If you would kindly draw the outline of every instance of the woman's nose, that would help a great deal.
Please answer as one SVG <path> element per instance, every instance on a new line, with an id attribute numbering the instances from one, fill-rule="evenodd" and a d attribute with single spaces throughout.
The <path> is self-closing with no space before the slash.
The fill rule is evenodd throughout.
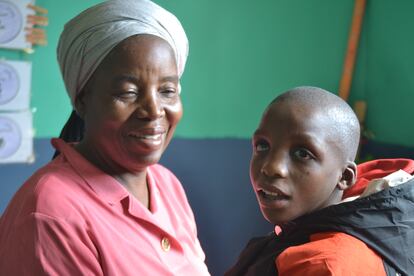
<path id="1" fill-rule="evenodd" d="M 275 178 L 283 178 L 287 176 L 288 170 L 288 162 L 286 156 L 286 154 L 282 153 L 273 153 L 271 152 L 269 156 L 265 160 L 263 164 L 261 169 L 261 173 L 268 177 Z"/>
<path id="2" fill-rule="evenodd" d="M 148 119 L 152 120 L 157 119 L 165 115 L 165 111 L 158 96 L 157 91 L 147 91 L 138 101 L 140 102 L 139 103 L 136 109 L 136 113 L 139 118 L 142 119 Z"/>

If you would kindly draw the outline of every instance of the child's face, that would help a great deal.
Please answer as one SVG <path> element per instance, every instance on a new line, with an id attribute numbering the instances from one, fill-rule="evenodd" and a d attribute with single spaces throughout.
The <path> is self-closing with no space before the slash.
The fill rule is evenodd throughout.
<path id="1" fill-rule="evenodd" d="M 292 220 L 300 216 L 336 203 L 341 199 L 342 189 L 338 184 L 341 180 L 343 171 L 345 168 L 343 155 L 335 136 L 334 127 L 327 116 L 324 116 L 323 109 L 319 111 L 305 106 L 297 106 L 284 102 L 278 102 L 271 105 L 263 117 L 259 127 L 256 131 L 253 138 L 253 153 L 250 166 L 251 181 L 264 217 L 275 225 Z"/>

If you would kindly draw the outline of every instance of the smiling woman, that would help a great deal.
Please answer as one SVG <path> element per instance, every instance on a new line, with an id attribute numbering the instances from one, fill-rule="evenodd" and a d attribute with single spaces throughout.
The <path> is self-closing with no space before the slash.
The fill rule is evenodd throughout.
<path id="1" fill-rule="evenodd" d="M 76 109 L 86 124 L 86 129 L 83 140 L 78 144 L 78 150 L 90 161 L 108 173 L 115 173 L 120 179 L 125 172 L 145 172 L 147 166 L 157 163 L 170 140 L 177 124 L 182 116 L 182 108 L 178 89 L 179 79 L 173 51 L 166 41 L 153 35 L 137 35 L 129 38 L 120 43 L 103 62 L 98 68 L 86 86 L 83 93 L 76 102 Z M 133 194 L 140 194 L 135 190 L 146 186 L 137 184 L 119 179 L 130 189 Z"/>
<path id="2" fill-rule="evenodd" d="M 188 41 L 180 23 L 172 14 L 150 1 L 144 0 L 110 0 L 86 10 L 66 24 L 58 45 L 58 58 L 64 81 L 74 109 L 70 120 L 62 132 L 61 139 L 51 140 L 57 152 L 56 158 L 33 175 L 20 189 L 13 198 L 0 220 L 0 275 L 208 275 L 204 254 L 199 244 L 194 217 L 181 184 L 171 172 L 157 163 L 171 140 L 175 129 L 182 116 L 182 108 L 180 96 L 180 78 L 183 72 L 188 52 Z"/>

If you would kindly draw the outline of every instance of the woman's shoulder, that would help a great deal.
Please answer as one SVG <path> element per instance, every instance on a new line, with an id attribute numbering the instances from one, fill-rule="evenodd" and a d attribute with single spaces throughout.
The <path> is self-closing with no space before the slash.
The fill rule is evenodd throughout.
<path id="1" fill-rule="evenodd" d="M 7 207 L 6 212 L 18 212 L 20 216 L 28 215 L 34 213 L 42 214 L 53 217 L 63 217 L 67 216 L 69 211 L 73 210 L 73 206 L 79 206 L 85 192 L 83 180 L 73 169 L 69 164 L 58 160 L 54 160 L 45 165 L 33 174 L 21 187 L 15 194 Z"/>
<path id="2" fill-rule="evenodd" d="M 82 178 L 70 164 L 59 158 L 52 161 L 40 169 L 36 172 L 26 181 L 25 185 L 30 186 L 33 190 L 35 196 L 41 196 L 45 194 L 52 194 L 57 197 L 61 196 L 65 196 L 65 192 L 70 192 L 70 190 L 79 190 L 78 186 L 73 184 L 83 182 Z"/>
<path id="3" fill-rule="evenodd" d="M 350 235 L 339 232 L 316 233 L 310 236 L 310 241 L 304 244 L 290 247 L 283 251 L 276 260 L 276 264 L 280 275 L 299 275 L 303 272 L 310 273 L 305 275 L 386 275 L 381 257 L 360 240 Z"/>

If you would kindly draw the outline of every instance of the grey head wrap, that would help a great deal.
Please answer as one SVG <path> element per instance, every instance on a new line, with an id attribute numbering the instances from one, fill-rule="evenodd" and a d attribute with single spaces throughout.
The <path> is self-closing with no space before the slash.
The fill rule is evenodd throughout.
<path id="1" fill-rule="evenodd" d="M 131 36 L 139 34 L 149 34 L 157 36 L 167 41 L 174 51 L 176 59 L 178 71 L 180 78 L 183 72 L 188 54 L 188 40 L 181 24 L 175 16 L 160 6 L 148 0 L 109 0 L 85 10 L 66 24 L 59 40 L 57 51 L 58 60 L 65 85 L 73 106 L 76 98 L 96 69 L 106 56 L 118 43 Z"/>

